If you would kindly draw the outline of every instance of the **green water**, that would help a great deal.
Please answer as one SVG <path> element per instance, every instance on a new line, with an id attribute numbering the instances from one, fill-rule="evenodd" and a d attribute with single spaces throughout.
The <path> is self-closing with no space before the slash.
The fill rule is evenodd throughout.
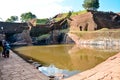
<path id="1" fill-rule="evenodd" d="M 15 49 L 17 51 L 21 54 L 29 57 L 33 57 L 32 58 L 37 60 L 45 66 L 47 66 L 51 64 L 53 64 L 57 67 L 61 69 L 76 70 L 84 71 L 88 69 L 92 68 L 98 64 L 102 62 L 111 56 L 115 55 L 118 51 L 103 50 L 99 49 L 95 48 L 97 49 L 92 48 L 82 47 L 78 47 L 74 45 L 50 45 L 48 46 L 35 46 L 23 47 Z"/>

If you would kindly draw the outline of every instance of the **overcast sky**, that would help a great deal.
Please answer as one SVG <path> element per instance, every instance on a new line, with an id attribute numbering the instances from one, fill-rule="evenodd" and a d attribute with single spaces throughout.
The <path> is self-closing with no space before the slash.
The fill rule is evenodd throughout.
<path id="1" fill-rule="evenodd" d="M 75 11 L 84 10 L 82 6 L 84 0 L 0 0 L 0 19 L 1 17 L 4 21 L 5 20 L 11 16 L 19 16 L 19 18 L 22 13 L 31 12 L 37 16 L 37 18 L 47 18 L 52 17 L 59 13 L 71 11 Z M 99 10 L 107 11 L 120 12 L 120 0 L 100 0 L 100 6 Z"/>

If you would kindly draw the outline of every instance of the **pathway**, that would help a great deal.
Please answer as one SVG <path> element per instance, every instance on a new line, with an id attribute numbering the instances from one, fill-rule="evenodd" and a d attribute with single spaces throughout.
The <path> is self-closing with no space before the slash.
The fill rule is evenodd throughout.
<path id="1" fill-rule="evenodd" d="M 21 58 L 17 55 L 11 51 L 10 52 L 10 58 L 2 58 L 0 55 L 0 80 L 49 80 L 49 78 L 36 69 L 34 66 L 28 63 Z"/>

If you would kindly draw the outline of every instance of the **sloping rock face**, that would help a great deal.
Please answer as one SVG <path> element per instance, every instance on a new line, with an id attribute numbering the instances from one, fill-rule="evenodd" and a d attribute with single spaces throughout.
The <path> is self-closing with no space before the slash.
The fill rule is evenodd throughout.
<path id="1" fill-rule="evenodd" d="M 71 17 L 71 20 L 69 21 L 70 25 L 70 30 L 81 31 L 91 31 L 98 30 L 104 28 L 112 29 L 116 29 L 120 28 L 120 15 L 117 14 L 112 12 L 104 12 L 94 11 L 91 11 L 87 12 L 88 13 L 78 15 Z"/>
<path id="2" fill-rule="evenodd" d="M 86 71 L 73 76 L 69 78 L 63 79 L 66 80 L 120 80 L 120 53 L 118 53 L 118 54 L 112 57 L 111 57 L 104 62 L 100 64 L 94 68 L 91 69 Z"/>

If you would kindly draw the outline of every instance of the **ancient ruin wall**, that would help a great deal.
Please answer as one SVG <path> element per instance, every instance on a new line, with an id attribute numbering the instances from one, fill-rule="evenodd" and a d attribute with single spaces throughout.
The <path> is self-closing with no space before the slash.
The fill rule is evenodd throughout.
<path id="1" fill-rule="evenodd" d="M 75 31 L 73 30 L 78 31 L 91 31 L 95 30 L 96 26 L 96 23 L 94 22 L 93 15 L 92 16 L 91 12 L 86 12 L 88 13 L 77 15 L 70 18 L 73 19 L 69 22 L 70 24 L 70 30 L 72 30 Z"/>
<path id="2" fill-rule="evenodd" d="M 97 30 L 100 29 L 105 28 L 112 29 L 116 29 L 120 28 L 120 16 L 118 14 L 111 12 L 92 12 L 94 20 L 97 25 Z"/>

